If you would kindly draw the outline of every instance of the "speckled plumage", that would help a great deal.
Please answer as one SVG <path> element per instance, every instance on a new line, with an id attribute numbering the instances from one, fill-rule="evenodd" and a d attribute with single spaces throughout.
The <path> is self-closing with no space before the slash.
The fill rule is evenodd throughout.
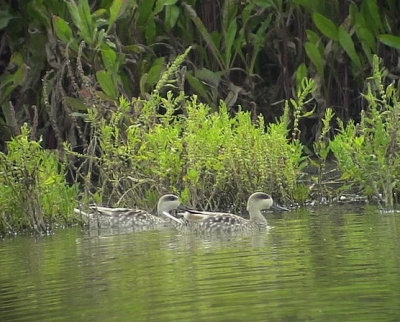
<path id="1" fill-rule="evenodd" d="M 87 222 L 90 229 L 107 229 L 111 228 L 141 230 L 153 229 L 168 225 L 169 220 L 152 214 L 144 210 L 139 209 L 121 208 L 114 208 L 98 206 L 90 206 L 91 212 L 87 214 L 79 209 L 75 209 L 76 213 L 82 214 Z M 180 204 L 179 197 L 169 194 L 161 197 L 157 205 L 157 213 L 168 212 L 178 208 Z"/>
<path id="2" fill-rule="evenodd" d="M 201 233 L 208 233 L 212 234 L 217 233 L 246 233 L 263 230 L 263 229 L 267 228 L 267 221 L 261 213 L 262 210 L 266 210 L 271 208 L 273 204 L 272 198 L 267 194 L 260 192 L 256 192 L 251 195 L 248 200 L 247 207 L 250 217 L 249 221 L 237 215 L 228 213 L 197 211 L 189 209 L 184 213 L 182 213 L 180 218 L 176 218 L 178 228 L 183 231 L 191 231 Z M 163 214 L 168 218 L 168 214 Z"/>
<path id="3" fill-rule="evenodd" d="M 137 209 L 119 208 L 91 207 L 93 213 L 90 214 L 89 225 L 96 224 L 101 227 L 110 227 L 127 228 L 135 226 L 136 227 L 155 226 L 164 224 L 166 222 L 161 218 L 151 214 L 143 210 Z"/>

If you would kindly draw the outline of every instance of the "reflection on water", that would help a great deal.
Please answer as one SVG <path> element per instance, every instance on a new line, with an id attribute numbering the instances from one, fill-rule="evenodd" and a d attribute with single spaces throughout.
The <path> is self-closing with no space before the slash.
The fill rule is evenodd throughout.
<path id="1" fill-rule="evenodd" d="M 22 237 L 0 241 L 0 318 L 4 320 L 149 320 L 161 321 L 190 320 L 196 321 L 207 320 L 243 321 L 266 320 L 288 321 L 299 320 L 400 320 L 400 258 L 399 219 L 397 214 L 383 215 L 374 210 L 358 212 L 330 207 L 313 212 L 303 211 L 286 213 L 280 217 L 269 216 L 270 230 L 253 236 L 230 238 L 210 238 L 178 233 L 172 230 L 93 236 L 76 229 L 57 232 L 54 236 L 44 238 Z"/>

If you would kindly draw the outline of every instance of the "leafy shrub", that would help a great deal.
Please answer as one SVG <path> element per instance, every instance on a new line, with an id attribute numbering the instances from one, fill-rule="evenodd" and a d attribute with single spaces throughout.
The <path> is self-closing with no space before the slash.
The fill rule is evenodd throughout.
<path id="1" fill-rule="evenodd" d="M 213 112 L 209 106 L 198 101 L 196 96 L 186 100 L 184 113 L 175 115 L 175 111 L 181 109 L 181 100 L 169 93 L 167 97 L 146 101 L 153 102 L 153 117 L 145 118 L 132 118 L 128 105 L 133 109 L 144 102 L 137 100 L 130 102 L 124 99 L 120 99 L 120 105 L 109 121 L 104 120 L 91 124 L 97 128 L 100 156 L 96 157 L 99 175 L 101 182 L 100 201 L 107 204 L 129 206 L 137 205 L 147 207 L 154 206 L 156 199 L 161 193 L 170 192 L 181 194 L 184 200 L 205 208 L 225 208 L 245 201 L 250 193 L 257 190 L 269 191 L 276 197 L 291 200 L 297 188 L 297 180 L 304 162 L 301 144 L 296 139 L 293 143 L 288 140 L 288 123 L 283 118 L 275 124 L 270 125 L 266 132 L 262 116 L 253 122 L 250 112 L 240 112 L 232 117 L 223 102 L 218 112 Z M 156 112 L 161 104 L 166 111 L 163 115 Z"/>
<path id="2" fill-rule="evenodd" d="M 185 130 L 183 138 L 186 148 L 186 164 L 187 170 L 184 178 L 185 190 L 191 198 L 193 204 L 199 204 L 205 208 L 222 208 L 228 205 L 235 205 L 240 201 L 245 201 L 251 192 L 260 190 L 270 192 L 276 197 L 282 198 L 287 200 L 292 199 L 297 186 L 296 181 L 300 175 L 300 171 L 303 159 L 301 146 L 296 140 L 293 144 L 287 139 L 288 131 L 288 125 L 282 120 L 275 124 L 271 124 L 266 132 L 262 116 L 254 123 L 249 112 L 239 112 L 233 117 L 229 116 L 226 105 L 222 102 L 218 112 L 211 113 L 210 107 L 200 103 L 194 98 L 187 105 L 187 116 Z"/>
<path id="3" fill-rule="evenodd" d="M 65 179 L 65 166 L 59 162 L 57 155 L 42 148 L 40 142 L 29 140 L 30 131 L 26 125 L 21 128 L 21 135 L 14 138 L 7 144 L 7 153 L 0 153 L 0 205 L 1 209 L 0 226 L 0 232 L 19 230 L 23 229 L 34 230 L 41 233 L 47 232 L 55 224 L 70 224 L 76 220 L 73 210 L 77 196 L 78 190 L 76 185 L 69 187 Z"/>
<path id="4" fill-rule="evenodd" d="M 130 101 L 122 97 L 116 109 L 111 114 L 100 114 L 96 108 L 89 108 L 86 119 L 92 126 L 91 145 L 85 154 L 69 153 L 82 159 L 81 166 L 75 171 L 84 178 L 85 195 L 84 200 L 88 201 L 92 200 L 113 206 L 139 206 L 149 209 L 155 205 L 159 195 L 168 192 L 180 194 L 184 200 L 202 208 L 225 209 L 227 205 L 243 204 L 250 193 L 259 190 L 268 191 L 278 198 L 293 201 L 298 189 L 297 182 L 306 159 L 303 155 L 303 147 L 297 137 L 289 139 L 290 115 L 289 102 L 286 106 L 284 116 L 266 129 L 262 116 L 255 119 L 251 113 L 241 111 L 232 116 L 225 102 L 221 102 L 216 112 L 208 105 L 198 101 L 197 96 L 187 97 L 181 91 L 177 96 L 170 91 L 163 96 L 164 87 L 173 85 L 174 75 L 190 49 L 176 58 L 160 79 L 151 95 L 145 100 L 135 98 Z M 291 100 L 291 106 L 296 109 L 294 116 L 295 122 L 303 115 L 302 106 L 314 87 L 311 80 L 303 82 L 298 94 L 298 100 Z"/>
<path id="5" fill-rule="evenodd" d="M 392 207 L 394 203 L 393 195 L 399 191 L 398 184 L 400 176 L 399 137 L 400 105 L 400 90 L 398 86 L 391 84 L 385 88 L 383 84 L 385 72 L 380 66 L 380 59 L 374 55 L 374 73 L 370 79 L 365 97 L 368 103 L 367 109 L 363 111 L 360 123 L 356 124 L 352 121 L 345 125 L 339 120 L 340 132 L 330 144 L 331 148 L 337 159 L 344 178 L 348 180 L 353 180 L 354 184 L 360 185 L 367 195 L 379 197 L 384 205 Z"/>

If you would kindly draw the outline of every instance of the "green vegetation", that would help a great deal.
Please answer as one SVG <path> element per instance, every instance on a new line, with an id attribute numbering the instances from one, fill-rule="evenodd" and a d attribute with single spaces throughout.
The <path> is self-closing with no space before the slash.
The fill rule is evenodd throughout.
<path id="1" fill-rule="evenodd" d="M 0 4 L 0 29 L 2 33 L 0 65 L 0 143 L 7 181 L 1 200 L 8 203 L 4 211 L 0 230 L 28 227 L 44 232 L 61 214 L 63 224 L 76 221 L 70 210 L 77 190 L 76 183 L 82 184 L 82 203 L 95 201 L 110 205 L 154 207 L 159 194 L 169 191 L 180 194 L 184 200 L 201 207 L 226 209 L 227 205 L 237 205 L 247 198 L 249 191 L 267 190 L 283 202 L 304 202 L 312 196 L 334 196 L 338 193 L 324 183 L 326 163 L 334 154 L 345 181 L 342 191 L 358 186 L 368 197 L 377 197 L 383 206 L 394 206 L 398 176 L 398 91 L 395 84 L 387 85 L 396 75 L 397 49 L 400 48 L 398 2 L 367 0 L 359 2 L 292 0 L 239 1 L 113 0 L 90 1 L 86 0 L 16 0 Z M 17 168 L 25 169 L 27 161 L 10 149 L 22 137 L 39 150 L 36 173 L 46 173 L 48 165 L 53 162 L 52 171 L 60 176 L 57 189 L 65 189 L 65 203 L 53 211 L 45 196 L 45 181 L 35 180 L 32 194 L 28 193 L 30 185 L 21 186 L 20 200 L 6 189 L 17 189 L 18 175 L 9 170 L 11 157 Z M 310 162 L 318 169 L 313 185 L 304 180 L 302 170 Z M 68 169 L 70 189 L 61 177 Z M 23 123 L 29 124 L 30 133 L 20 132 Z M 30 180 L 39 174 L 23 170 Z M 43 149 L 57 149 L 58 158 Z M 377 62 L 377 56 L 385 57 L 380 66 Z M 383 73 L 382 65 L 393 66 Z M 55 196 L 53 205 L 60 204 Z"/>
<path id="2" fill-rule="evenodd" d="M 102 0 L 96 1 L 78 0 L 7 0 L 0 5 L 0 29 L 3 34 L 1 46 L 0 83 L 0 145 L 17 133 L 25 121 L 38 128 L 38 135 L 43 134 L 46 147 L 61 149 L 64 141 L 70 142 L 73 148 L 86 144 L 87 134 L 77 114 L 103 101 L 108 102 L 108 111 L 120 95 L 146 98 L 167 68 L 167 64 L 191 45 L 192 51 L 176 74 L 175 90 L 184 91 L 188 95 L 195 94 L 214 109 L 218 108 L 220 99 L 224 100 L 230 111 L 245 110 L 262 114 L 269 123 L 282 115 L 284 105 L 276 103 L 294 97 L 294 90 L 305 76 L 316 80 L 316 117 L 309 117 L 299 124 L 305 142 L 310 148 L 318 136 L 326 108 L 330 106 L 335 114 L 346 122 L 358 118 L 364 102 L 358 93 L 363 92 L 364 79 L 371 74 L 373 54 L 383 57 L 392 74 L 396 75 L 397 50 L 400 46 L 399 27 L 399 3 L 391 0 L 380 1 L 370 0 L 355 2 L 336 0 L 327 1 L 297 0 L 196 1 L 158 0 Z"/>
<path id="3" fill-rule="evenodd" d="M 216 112 L 211 107 L 199 101 L 196 96 L 189 98 L 182 95 L 175 96 L 169 91 L 164 99 L 159 94 L 157 88 L 170 82 L 168 75 L 172 75 L 184 58 L 187 52 L 173 63 L 157 85 L 155 91 L 146 101 L 135 99 L 131 101 L 121 98 L 116 111 L 107 120 L 96 114 L 97 109 L 92 109 L 86 117 L 93 130 L 90 141 L 94 144 L 82 155 L 69 151 L 70 155 L 85 159 L 81 167 L 93 169 L 88 172 L 80 172 L 78 168 L 74 173 L 81 173 L 86 187 L 86 198 L 107 204 L 126 206 L 140 205 L 149 208 L 154 206 L 159 195 L 169 191 L 183 195 L 183 199 L 201 207 L 212 209 L 241 204 L 248 198 L 249 191 L 263 190 L 272 192 L 278 198 L 288 201 L 293 200 L 298 190 L 297 181 L 306 162 L 302 145 L 298 139 L 289 139 L 290 116 L 291 112 L 288 104 L 281 119 L 268 127 L 266 132 L 263 117 L 257 117 L 248 112 L 241 111 L 231 116 L 224 101 Z M 311 94 L 314 82 L 305 80 L 299 94 L 299 99 L 290 102 L 298 108 L 298 118 L 302 114 L 301 105 L 306 97 Z M 92 177 L 95 172 L 98 179 L 92 188 Z M 141 113 L 136 117 L 132 117 L 132 112 L 140 109 Z"/>
<path id="4" fill-rule="evenodd" d="M 8 154 L 0 153 L 0 232 L 14 233 L 26 229 L 41 233 L 46 232 L 53 228 L 55 224 L 69 224 L 77 219 L 73 216 L 73 210 L 78 193 L 77 185 L 68 186 L 65 179 L 66 166 L 60 163 L 57 155 L 52 152 L 45 150 L 40 146 L 40 142 L 30 140 L 30 133 L 28 128 L 25 124 L 21 130 L 21 134 L 12 139 L 7 145 Z"/>
<path id="5" fill-rule="evenodd" d="M 400 88 L 394 82 L 385 88 L 383 84 L 384 76 L 388 73 L 381 66 L 379 58 L 374 56 L 374 70 L 373 75 L 370 79 L 365 96 L 368 106 L 362 116 L 361 120 L 357 125 L 352 121 L 345 126 L 343 122 L 339 122 L 340 131 L 329 145 L 334 153 L 344 177 L 347 181 L 361 186 L 365 195 L 378 197 L 382 205 L 393 207 L 394 203 L 394 196 L 399 193 L 400 166 L 399 150 L 400 146 L 399 130 L 400 112 Z"/>

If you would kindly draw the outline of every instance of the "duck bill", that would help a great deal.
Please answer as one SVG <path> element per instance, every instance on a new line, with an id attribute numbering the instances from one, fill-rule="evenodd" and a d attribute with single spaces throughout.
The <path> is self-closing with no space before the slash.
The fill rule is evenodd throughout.
<path id="1" fill-rule="evenodd" d="M 194 209 L 187 206 L 183 204 L 180 204 L 177 208 L 178 210 L 185 211 L 193 211 Z"/>
<path id="2" fill-rule="evenodd" d="M 273 203 L 272 207 L 271 205 L 271 210 L 276 211 L 282 212 L 287 211 L 289 211 L 289 209 L 285 207 L 279 205 L 275 203 Z"/>

